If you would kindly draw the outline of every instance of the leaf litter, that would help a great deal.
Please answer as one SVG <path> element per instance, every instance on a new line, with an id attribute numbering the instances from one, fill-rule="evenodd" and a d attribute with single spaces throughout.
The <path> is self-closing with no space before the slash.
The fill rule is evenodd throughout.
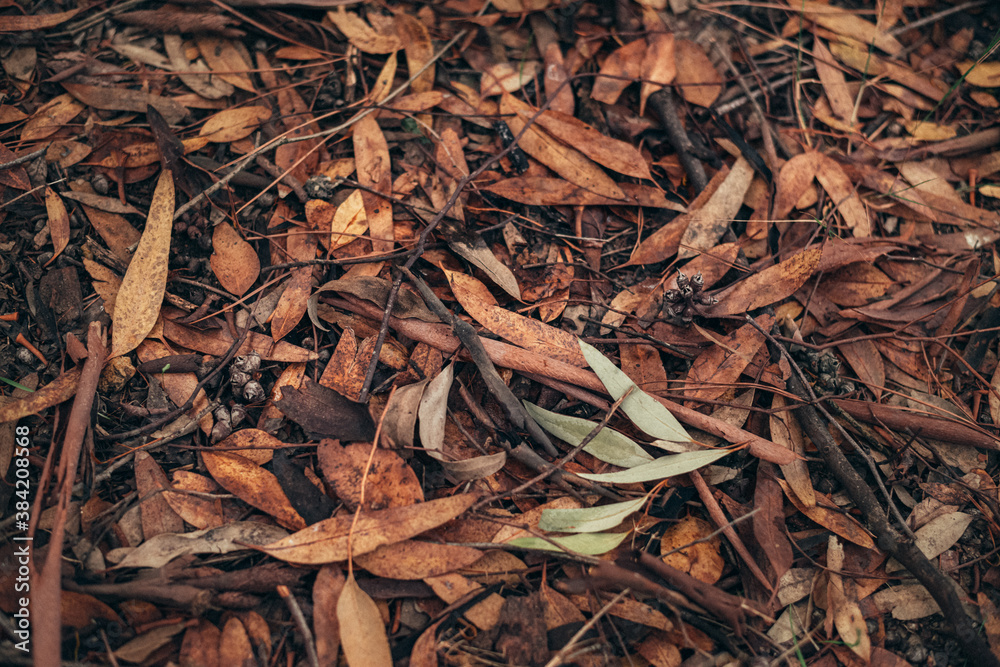
<path id="1" fill-rule="evenodd" d="M 9 482 L 7 529 L 62 549 L 61 582 L 46 566 L 31 603 L 62 609 L 62 624 L 39 620 L 30 639 L 39 659 L 137 663 L 217 665 L 228 659 L 363 665 L 551 662 L 679 664 L 701 651 L 730 662 L 791 656 L 806 664 L 997 662 L 1000 638 L 989 617 L 1000 602 L 1000 571 L 987 552 L 998 534 L 998 265 L 997 8 L 975 3 L 955 13 L 940 3 L 886 3 L 874 12 L 843 2 L 720 7 L 679 2 L 458 2 L 328 6 L 297 0 L 243 4 L 237 14 L 211 4 L 112 11 L 97 25 L 77 10 L 53 13 L 12 5 L 0 11 L 0 32 L 20 37 L 0 58 L 9 94 L 0 103 L 0 323 L 6 347 L 0 348 L 0 466 Z M 5 613 L 22 603 L 8 590 Z"/>

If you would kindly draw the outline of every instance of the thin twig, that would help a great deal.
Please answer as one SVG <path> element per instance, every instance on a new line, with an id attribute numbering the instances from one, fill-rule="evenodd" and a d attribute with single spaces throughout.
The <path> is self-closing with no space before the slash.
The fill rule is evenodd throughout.
<path id="1" fill-rule="evenodd" d="M 302 636 L 303 643 L 305 644 L 308 660 L 311 667 L 319 667 L 319 661 L 316 649 L 314 638 L 303 613 L 297 601 L 290 591 L 287 586 L 282 584 L 277 586 L 277 591 L 285 602 L 295 622 L 297 628 Z"/>
<path id="2" fill-rule="evenodd" d="M 575 644 L 616 604 L 630 592 L 630 589 L 625 588 L 607 603 L 584 624 L 570 639 L 567 643 L 544 667 L 557 667 L 562 664 Z"/>

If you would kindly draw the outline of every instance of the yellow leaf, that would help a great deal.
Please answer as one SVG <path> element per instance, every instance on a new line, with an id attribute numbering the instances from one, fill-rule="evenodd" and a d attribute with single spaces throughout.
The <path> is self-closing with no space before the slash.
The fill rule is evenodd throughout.
<path id="1" fill-rule="evenodd" d="M 111 357 L 123 355 L 135 349 L 156 323 L 166 286 L 171 235 L 175 205 L 174 184 L 171 172 L 163 170 L 154 192 L 144 232 L 124 278 L 116 300 Z"/>
<path id="2" fill-rule="evenodd" d="M 392 667 L 393 663 L 387 636 L 381 615 L 375 602 L 361 590 L 352 573 L 347 579 L 337 603 L 337 617 L 340 627 L 341 645 L 349 667 Z"/>

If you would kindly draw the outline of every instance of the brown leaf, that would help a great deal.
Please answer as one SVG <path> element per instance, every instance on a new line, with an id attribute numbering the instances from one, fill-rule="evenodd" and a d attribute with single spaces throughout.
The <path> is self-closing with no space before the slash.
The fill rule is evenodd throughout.
<path id="1" fill-rule="evenodd" d="M 715 68 L 705 51 L 699 44 L 688 40 L 681 39 L 674 42 L 674 55 L 676 63 L 676 76 L 673 82 L 685 100 L 693 104 L 704 107 L 710 107 L 718 97 L 722 89 L 722 81 L 721 76 Z"/>
<path id="2" fill-rule="evenodd" d="M 800 455 L 805 455 L 805 441 L 800 425 L 790 410 L 782 410 L 787 405 L 785 399 L 779 394 L 775 394 L 772 403 L 772 409 L 780 411 L 770 414 L 770 423 L 771 439 L 775 442 Z M 781 466 L 782 474 L 802 505 L 812 507 L 816 505 L 816 497 L 807 465 L 805 459 L 798 459 L 792 462 Z"/>
<path id="3" fill-rule="evenodd" d="M 259 257 L 251 245 L 240 236 L 228 222 L 223 222 L 215 226 L 212 243 L 213 253 L 210 258 L 211 266 L 220 284 L 228 291 L 237 296 L 241 296 L 251 287 L 258 277 L 260 269 Z"/>
<path id="4" fill-rule="evenodd" d="M 830 535 L 828 543 L 827 559 L 828 575 L 827 596 L 828 612 L 839 635 L 846 645 L 866 663 L 870 661 L 871 653 L 871 643 L 865 619 L 859 608 L 853 580 L 845 581 L 841 574 L 844 561 L 843 547 L 835 536 Z"/>
<path id="5" fill-rule="evenodd" d="M 875 541 L 856 519 L 846 514 L 831 500 L 822 494 L 816 493 L 817 505 L 810 507 L 802 504 L 797 495 L 786 481 L 779 479 L 778 483 L 787 497 L 797 509 L 814 522 L 849 541 L 862 547 L 870 549 L 875 549 Z"/>
<path id="6" fill-rule="evenodd" d="M 700 518 L 689 516 L 667 528 L 661 538 L 661 552 L 668 555 L 661 557 L 664 563 L 705 583 L 713 584 L 720 580 L 725 563 L 720 552 L 721 546 L 721 538 L 712 535 L 716 532 L 714 525 Z"/>
<path id="7" fill-rule="evenodd" d="M 506 119 L 511 131 L 516 137 L 523 131 L 518 143 L 525 152 L 565 179 L 582 187 L 598 195 L 621 201 L 627 196 L 611 178 L 580 151 L 558 140 L 535 124 L 527 126 L 527 122 L 537 113 L 536 109 L 517 100 L 512 95 L 505 95 L 501 99 L 500 108 L 501 114 L 515 114 Z"/>
<path id="8" fill-rule="evenodd" d="M 22 141 L 30 142 L 46 138 L 60 130 L 84 110 L 84 105 L 79 103 L 70 94 L 64 94 L 50 100 L 38 108 L 22 129 L 20 137 Z M 143 105 L 142 111 L 146 110 Z"/>
<path id="9" fill-rule="evenodd" d="M 405 50 L 408 72 L 412 74 L 420 70 L 423 66 L 431 61 L 434 53 L 434 48 L 426 25 L 416 18 L 405 11 L 401 11 L 395 15 L 395 24 L 396 30 Z M 432 64 L 410 83 L 410 89 L 415 93 L 421 93 L 429 91 L 434 87 L 435 73 L 435 66 Z"/>
<path id="10" fill-rule="evenodd" d="M 643 56 L 647 48 L 645 40 L 638 39 L 619 48 L 606 58 L 599 73 L 606 76 L 595 77 L 591 95 L 592 99 L 608 104 L 615 104 L 622 92 L 636 79 L 641 75 L 641 67 Z"/>
<path id="11" fill-rule="evenodd" d="M 234 340 L 226 329 L 216 329 L 213 334 L 206 333 L 185 325 L 177 323 L 166 318 L 163 322 L 163 332 L 165 337 L 187 348 L 218 357 L 225 356 Z M 283 341 L 275 341 L 269 336 L 250 331 L 236 354 L 244 355 L 256 350 L 263 360 L 295 363 L 315 360 L 318 354 Z"/>
<path id="12" fill-rule="evenodd" d="M 500 307 L 484 284 L 472 277 L 442 268 L 456 298 L 475 320 L 490 331 L 515 344 L 528 349 L 535 349 L 561 361 L 580 367 L 587 365 L 579 346 L 577 337 L 553 326 L 523 316 Z"/>
<path id="13" fill-rule="evenodd" d="M 386 139 L 373 114 L 368 114 L 355 125 L 353 135 L 354 151 L 358 181 L 363 187 L 381 193 L 384 197 L 363 189 L 361 194 L 372 241 L 373 251 L 377 253 L 390 252 L 394 245 L 394 233 L 392 205 L 387 198 L 391 196 L 391 181 L 390 158 Z"/>
<path id="14" fill-rule="evenodd" d="M 763 336 L 753 325 L 747 324 L 742 326 L 725 338 L 718 339 L 712 338 L 715 344 L 700 354 L 694 361 L 688 374 L 685 396 L 694 401 L 715 399 L 723 395 L 739 378 L 750 363 L 765 340 Z M 757 317 L 757 324 L 766 331 L 770 330 L 774 322 L 774 316 L 765 314 Z"/>
<path id="15" fill-rule="evenodd" d="M 753 517 L 753 532 L 757 542 L 771 566 L 776 581 L 780 581 L 795 560 L 791 543 L 785 532 L 785 515 L 783 509 L 784 496 L 776 480 L 773 465 L 762 461 L 758 468 L 754 493 L 754 508 L 759 511 Z"/>
<path id="16" fill-rule="evenodd" d="M 312 292 L 313 280 L 313 266 L 305 266 L 292 269 L 291 275 L 271 316 L 271 327 L 272 337 L 276 342 L 292 331 L 306 313 L 309 298 Z M 287 250 L 290 261 L 310 261 L 315 259 L 318 242 L 315 235 L 310 232 L 292 233 L 287 240 Z"/>
<path id="17" fill-rule="evenodd" d="M 839 164 L 831 158 L 824 155 L 820 157 L 816 177 L 827 193 L 855 237 L 871 237 L 872 228 L 869 214 L 849 179 Z"/>
<path id="18" fill-rule="evenodd" d="M 143 536 L 147 540 L 161 533 L 182 533 L 184 529 L 184 522 L 170 506 L 162 492 L 170 488 L 169 481 L 161 468 L 147 452 L 139 451 L 134 458 L 134 471 L 142 522 Z"/>
<path id="19" fill-rule="evenodd" d="M 56 26 L 72 18 L 84 9 L 77 8 L 68 11 L 43 14 L 7 15 L 0 17 L 0 32 L 15 32 L 22 33 L 37 30 L 42 30 Z"/>
<path id="20" fill-rule="evenodd" d="M 185 403 L 200 381 L 194 372 L 172 373 L 161 374 L 156 381 L 160 382 L 170 399 L 177 405 L 181 405 Z M 150 338 L 142 342 L 136 350 L 137 356 L 142 363 L 169 356 L 173 352 L 158 340 Z M 200 389 L 191 408 L 186 415 L 192 418 L 208 407 L 209 401 L 204 389 Z M 201 418 L 199 425 L 206 434 L 210 434 L 213 424 L 213 417 L 210 413 Z"/>
<path id="21" fill-rule="evenodd" d="M 309 382 L 298 389 L 291 387 L 285 389 L 281 400 L 275 402 L 276 406 L 291 419 L 299 424 L 308 432 L 320 437 L 327 437 L 343 440 L 371 440 L 375 433 L 374 424 L 366 406 L 349 400 L 337 392 L 321 385 Z"/>
<path id="22" fill-rule="evenodd" d="M 814 247 L 800 252 L 779 264 L 767 268 L 745 279 L 729 289 L 716 295 L 721 301 L 709 310 L 712 316 L 730 315 L 747 312 L 780 301 L 794 293 L 812 276 L 822 256 L 822 248 Z"/>
<path id="23" fill-rule="evenodd" d="M 166 287 L 175 200 L 172 174 L 168 171 L 163 171 L 156 187 L 143 233 L 117 295 L 110 357 L 119 356 L 134 350 L 156 324 Z"/>
<path id="24" fill-rule="evenodd" d="M 741 157 L 735 162 L 727 175 L 707 201 L 699 208 L 690 208 L 686 216 L 688 224 L 680 243 L 678 258 L 682 259 L 696 255 L 700 251 L 704 251 L 715 247 L 742 205 L 748 189 L 754 176 L 754 171 L 748 161 Z"/>
<path id="25" fill-rule="evenodd" d="M 254 651 L 245 627 L 239 618 L 229 617 L 222 629 L 219 648 L 220 658 L 220 665 L 249 665 L 255 663 Z"/>
<path id="26" fill-rule="evenodd" d="M 209 478 L 186 471 L 181 470 L 173 472 L 173 482 L 169 490 L 162 494 L 172 510 L 185 521 L 199 529 L 215 528 L 226 524 L 226 518 L 222 499 L 210 499 L 206 497 L 184 492 L 189 491 L 199 494 L 218 494 L 221 487 Z"/>
<path id="27" fill-rule="evenodd" d="M 390 54 L 403 48 L 403 43 L 395 31 L 389 32 L 381 32 L 375 29 L 355 13 L 346 11 L 343 6 L 339 6 L 336 10 L 327 12 L 327 18 L 346 36 L 350 43 L 364 53 L 377 54 Z"/>
<path id="28" fill-rule="evenodd" d="M 157 109 L 170 124 L 175 124 L 181 121 L 188 112 L 184 107 L 172 99 L 119 86 L 108 87 L 62 82 L 63 87 L 74 97 L 87 105 L 98 109 L 141 113 L 145 113 L 148 104 Z"/>
<path id="29" fill-rule="evenodd" d="M 315 635 L 317 656 L 321 667 L 337 667 L 337 655 L 340 645 L 340 627 L 337 617 L 337 604 L 347 579 L 339 567 L 327 565 L 320 568 L 313 586 L 313 630 Z"/>
<path id="30" fill-rule="evenodd" d="M 216 447 L 235 452 L 241 456 L 262 466 L 272 460 L 275 449 L 284 447 L 284 443 L 266 431 L 252 428 L 243 428 L 216 444 Z"/>
<path id="31" fill-rule="evenodd" d="M 872 45 L 891 55 L 896 55 L 903 50 L 903 46 L 897 39 L 868 21 L 846 9 L 829 5 L 811 0 L 806 0 L 799 2 L 795 0 L 794 5 L 795 11 L 799 11 L 810 20 L 840 35 L 846 36 L 863 43 Z"/>
<path id="32" fill-rule="evenodd" d="M 269 107 L 261 106 L 247 106 L 225 109 L 207 119 L 199 131 L 199 136 L 215 143 L 227 143 L 241 139 L 248 136 L 262 124 L 272 117 L 272 111 Z"/>
<path id="33" fill-rule="evenodd" d="M 643 179 L 652 179 L 648 165 L 640 151 L 630 144 L 603 134 L 593 127 L 570 115 L 546 109 L 536 120 L 537 124 L 562 142 L 575 148 L 595 162 L 622 174 Z"/>
<path id="34" fill-rule="evenodd" d="M 482 557 L 483 552 L 466 546 L 441 544 L 416 540 L 408 540 L 383 546 L 369 553 L 358 556 L 355 560 L 356 565 L 376 576 L 395 579 L 413 580 L 436 576 L 470 566 Z"/>
<path id="35" fill-rule="evenodd" d="M 221 486 L 248 504 L 272 516 L 281 525 L 293 530 L 302 530 L 306 525 L 304 521 L 291 505 L 275 476 L 255 463 L 235 453 L 202 451 L 202 457 L 208 471 Z"/>
<path id="36" fill-rule="evenodd" d="M 83 366 L 79 366 L 63 373 L 49 384 L 20 399 L 8 402 L 0 406 L 0 423 L 18 420 L 24 417 L 36 414 L 48 408 L 63 402 L 75 394 Z"/>
<path id="37" fill-rule="evenodd" d="M 200 53 L 211 69 L 217 72 L 215 76 L 242 90 L 252 93 L 257 92 L 248 73 L 253 67 L 247 48 L 241 42 L 225 39 L 211 35 L 197 35 L 196 40 Z"/>
<path id="38" fill-rule="evenodd" d="M 376 448 L 369 467 L 368 462 L 372 447 L 366 443 L 358 443 L 343 447 L 336 441 L 325 439 L 317 450 L 317 457 L 324 477 L 337 495 L 350 509 L 356 508 L 361 498 L 361 481 L 367 467 L 368 473 L 365 484 L 365 510 L 379 510 L 423 503 L 424 495 L 420 483 L 412 469 L 400 456 L 391 450 Z"/>
<path id="39" fill-rule="evenodd" d="M 59 194 L 47 186 L 45 192 L 45 201 L 47 216 L 47 222 L 54 248 L 54 255 L 46 262 L 45 267 L 58 257 L 66 247 L 70 238 L 70 224 L 68 212 Z"/>
<path id="40" fill-rule="evenodd" d="M 640 90 L 639 115 L 644 115 L 647 100 L 650 95 L 673 82 L 677 73 L 675 58 L 675 42 L 673 34 L 660 32 L 647 36 L 647 48 L 641 63 L 641 74 L 642 82 Z"/>
<path id="41" fill-rule="evenodd" d="M 352 554 L 356 556 L 374 551 L 378 547 L 403 541 L 432 529 L 458 516 L 472 505 L 478 496 L 474 494 L 461 494 L 422 503 L 360 514 L 351 539 Z M 348 537 L 353 521 L 353 515 L 346 514 L 319 522 L 286 538 L 260 548 L 260 550 L 286 562 L 306 564 L 320 564 L 344 561 L 348 558 Z"/>

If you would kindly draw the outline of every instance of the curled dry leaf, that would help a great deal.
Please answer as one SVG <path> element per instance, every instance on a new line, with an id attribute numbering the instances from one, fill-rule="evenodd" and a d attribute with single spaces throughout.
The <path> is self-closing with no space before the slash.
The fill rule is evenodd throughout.
<path id="1" fill-rule="evenodd" d="M 237 296 L 241 296 L 251 287 L 258 277 L 260 269 L 260 262 L 256 252 L 250 244 L 241 237 L 229 223 L 223 222 L 215 226 L 212 243 L 214 251 L 210 258 L 211 266 L 220 284 L 228 291 Z"/>
<path id="2" fill-rule="evenodd" d="M 120 356 L 134 350 L 153 327 L 158 317 L 166 286 L 171 235 L 175 202 L 172 172 L 163 171 L 155 189 L 144 231 L 117 295 L 110 357 Z"/>
<path id="3" fill-rule="evenodd" d="M 143 544 L 131 551 L 117 564 L 116 568 L 137 567 L 160 568 L 175 558 L 190 554 L 223 554 L 246 549 L 258 545 L 266 544 L 287 535 L 286 531 L 277 527 L 254 521 L 230 523 L 224 526 L 181 534 L 165 533 L 146 540 Z"/>

